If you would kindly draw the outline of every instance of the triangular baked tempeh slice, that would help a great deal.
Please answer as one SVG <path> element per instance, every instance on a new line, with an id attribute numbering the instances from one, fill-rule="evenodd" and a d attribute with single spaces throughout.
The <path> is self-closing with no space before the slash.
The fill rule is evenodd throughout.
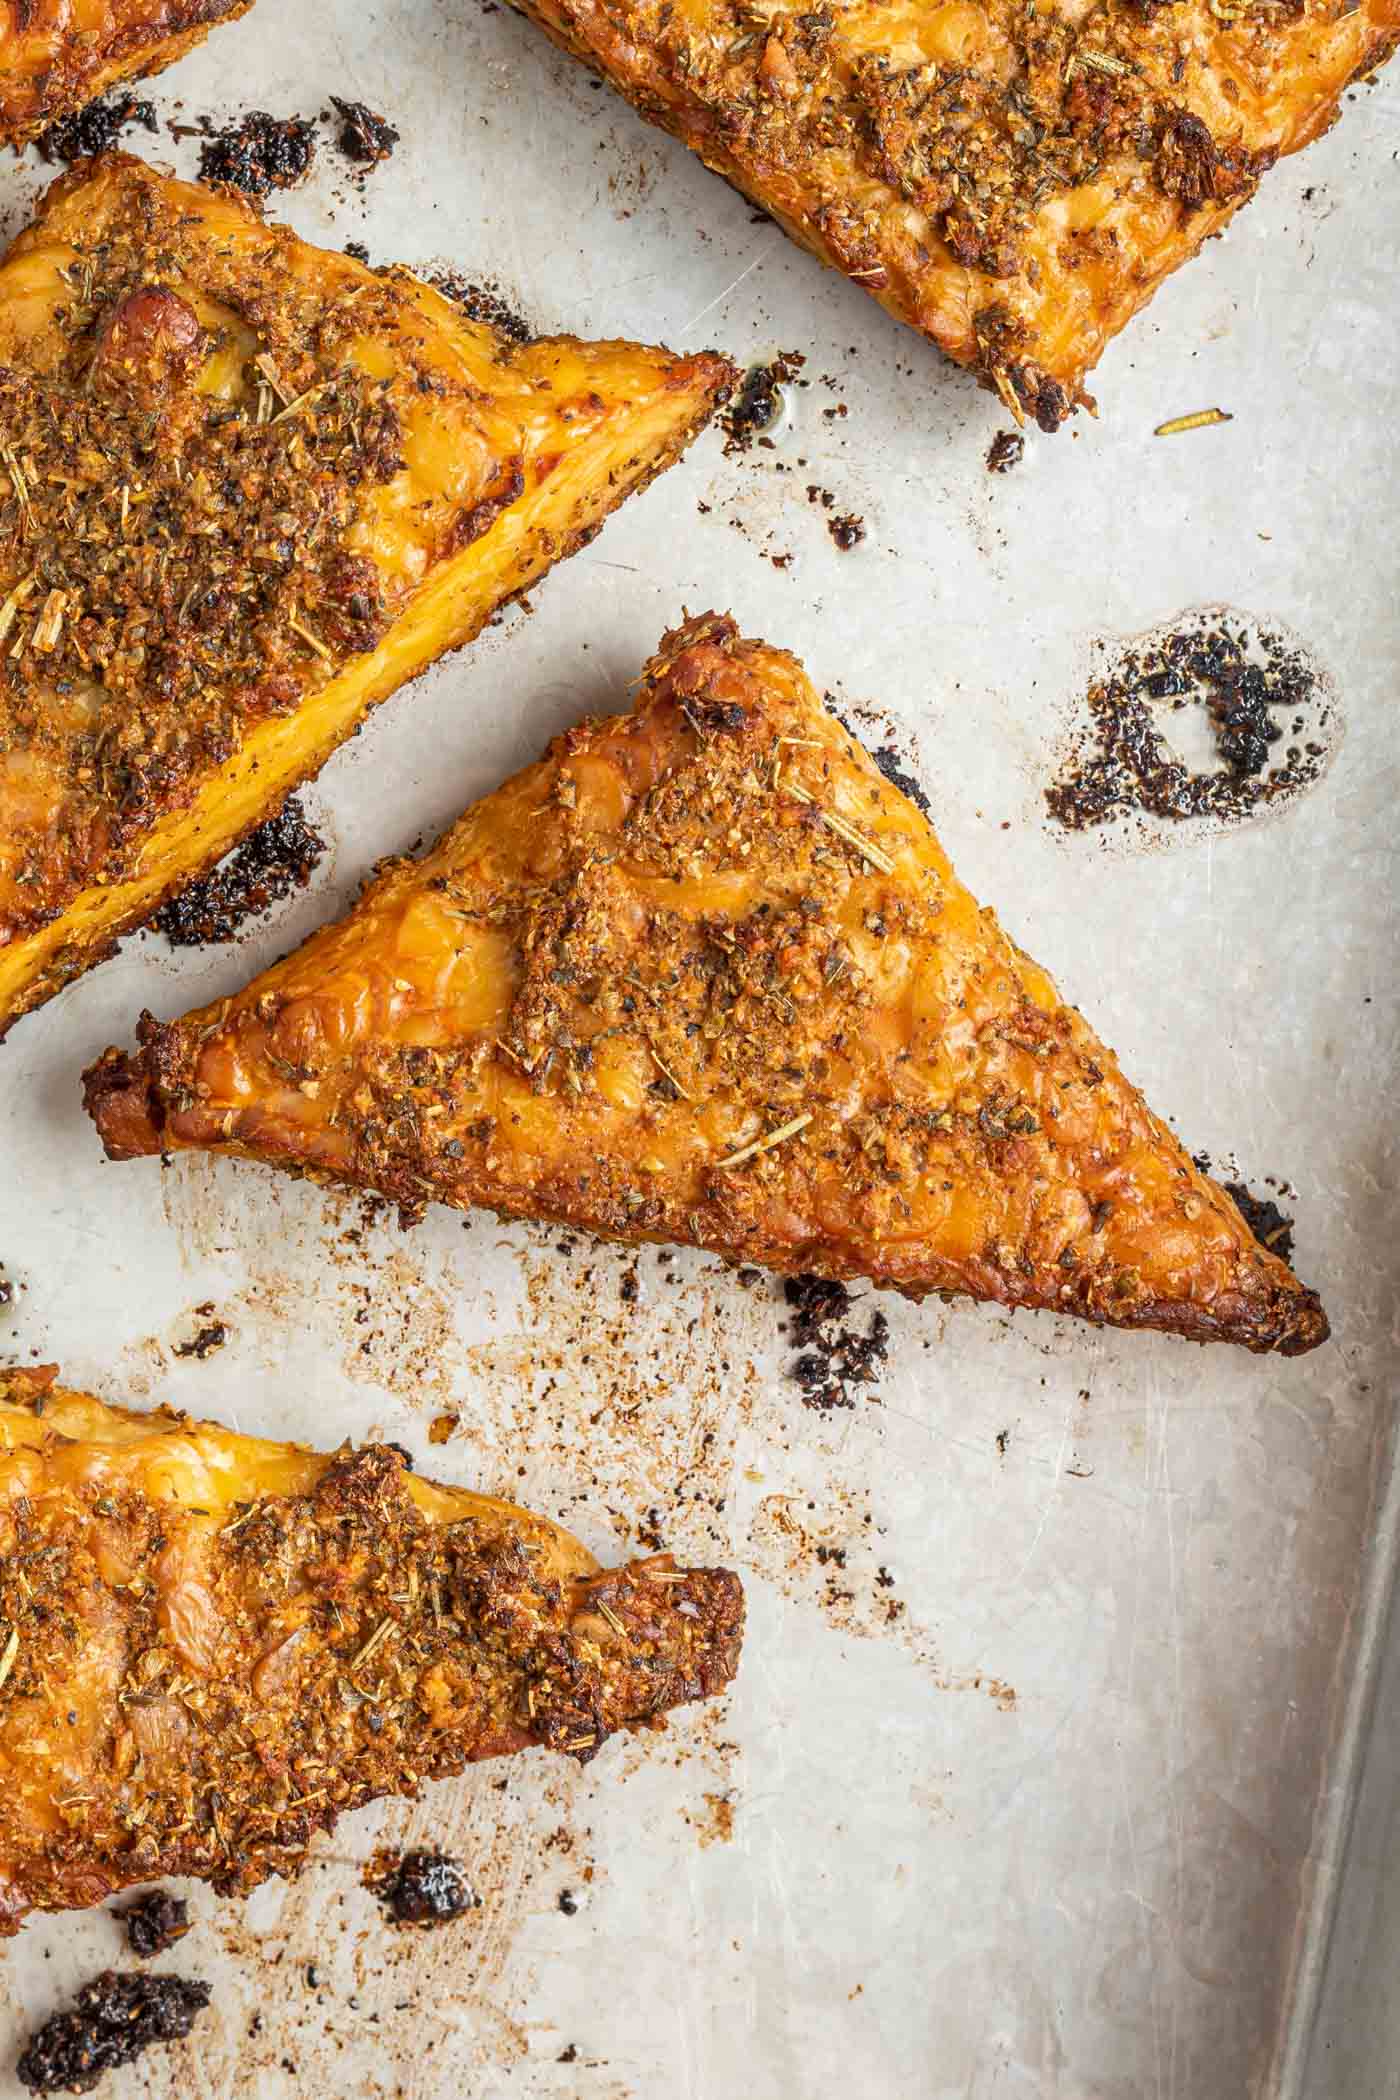
<path id="1" fill-rule="evenodd" d="M 52 1366 L 0 1374 L 0 1934 L 14 1931 L 28 1909 L 84 1908 L 127 1885 L 167 1873 L 197 1876 L 230 1893 L 298 1869 L 311 1838 L 347 1810 L 535 1743 L 588 1761 L 610 1733 L 724 1689 L 737 1667 L 744 1616 L 739 1578 L 723 1569 L 680 1569 L 663 1553 L 606 1572 L 568 1532 L 511 1504 L 409 1475 L 396 1449 L 378 1444 L 325 1456 L 167 1412 L 140 1415 L 55 1386 Z"/>
<path id="2" fill-rule="evenodd" d="M 807 248 L 992 386 L 1019 421 L 1025 411 L 1050 431 L 1090 398 L 1083 383 L 1108 344 L 1175 269 L 1219 235 L 1276 161 L 1318 139 L 1337 118 L 1348 89 L 1387 60 L 1400 42 L 1400 0 L 1181 0 L 1118 5 L 1013 4 L 1013 0 L 846 0 L 840 8 L 760 7 L 733 0 L 513 0 L 553 41 L 617 88 L 650 121 L 672 132 Z"/>
<path id="3" fill-rule="evenodd" d="M 515 344 L 402 271 L 376 272 L 269 225 L 236 194 L 173 181 L 125 156 L 111 156 L 58 182 L 0 268 L 0 1030 L 89 965 L 276 808 L 384 698 L 441 653 L 471 639 L 499 606 L 589 539 L 619 502 L 679 456 L 734 375 L 722 358 L 562 337 Z"/>
<path id="4" fill-rule="evenodd" d="M 556 739 L 545 759 L 472 808 L 423 860 L 392 866 L 352 912 L 237 994 L 167 1026 L 144 1017 L 136 1056 L 109 1051 L 87 1076 L 87 1102 L 113 1158 L 206 1146 L 342 1178 L 416 1205 L 427 1198 L 568 1223 L 620 1239 L 675 1239 L 785 1271 L 866 1277 L 909 1293 L 950 1292 L 1294 1354 L 1326 1337 L 1323 1310 L 1151 1111 L 1088 1026 L 958 882 L 928 822 L 824 708 L 799 663 L 712 614 L 671 634 L 645 672 L 635 713 L 588 722 Z"/>
<path id="5" fill-rule="evenodd" d="M 0 143 L 18 146 L 40 134 L 57 120 L 74 114 L 120 82 L 158 73 L 204 41 L 211 29 L 245 13 L 252 0 L 164 0 L 154 9 L 148 0 L 86 0 L 79 11 L 66 0 L 17 0 L 0 25 Z"/>

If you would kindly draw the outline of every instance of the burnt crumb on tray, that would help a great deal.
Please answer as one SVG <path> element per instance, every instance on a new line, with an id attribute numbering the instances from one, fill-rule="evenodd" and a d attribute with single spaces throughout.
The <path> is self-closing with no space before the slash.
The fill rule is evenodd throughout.
<path id="1" fill-rule="evenodd" d="M 1000 475 L 1008 473 L 1023 460 L 1025 449 L 1025 440 L 1022 433 L 1015 431 L 1000 431 L 994 437 L 988 450 L 985 463 L 987 472 Z"/>
<path id="2" fill-rule="evenodd" d="M 128 1944 L 133 1954 L 144 1959 L 153 1958 L 177 1942 L 189 1929 L 188 1907 L 187 1902 L 164 1889 L 155 1889 L 127 1904 L 116 1913 L 125 1928 Z"/>
<path id="3" fill-rule="evenodd" d="M 891 741 L 876 747 L 867 741 L 848 711 L 844 711 L 838 706 L 836 694 L 828 691 L 824 696 L 828 708 L 855 742 L 867 751 L 885 779 L 916 806 L 926 816 L 931 817 L 931 802 L 926 792 L 904 763 L 904 756 Z M 870 720 L 870 711 L 865 709 L 866 717 Z"/>
<path id="4" fill-rule="evenodd" d="M 208 876 L 193 884 L 162 906 L 151 922 L 174 947 L 190 947 L 229 942 L 248 920 L 261 915 L 306 884 L 326 850 L 326 840 L 306 819 L 300 797 L 291 794 L 278 813 L 264 822 Z"/>
<path id="5" fill-rule="evenodd" d="M 345 241 L 343 253 L 367 266 L 370 262 L 370 252 L 367 245 L 363 242 L 355 239 Z"/>
<path id="6" fill-rule="evenodd" d="M 213 1321 L 202 1326 L 191 1340 L 175 1345 L 174 1354 L 180 1358 L 205 1361 L 227 1342 L 229 1329 L 224 1321 Z"/>
<path id="7" fill-rule="evenodd" d="M 346 100 L 332 94 L 330 100 L 341 121 L 335 141 L 341 153 L 363 167 L 374 166 L 388 159 L 400 138 L 399 131 L 363 102 Z"/>
<path id="8" fill-rule="evenodd" d="M 391 1920 L 398 1925 L 432 1928 L 451 1922 L 482 1904 L 459 1862 L 440 1852 L 419 1849 L 383 1859 L 365 1876 L 367 1885 L 374 1889 Z"/>
<path id="9" fill-rule="evenodd" d="M 839 551 L 849 551 L 862 542 L 866 536 L 866 528 L 863 520 L 853 512 L 826 518 L 827 530 Z M 808 484 L 806 491 L 808 502 L 827 511 L 833 511 L 836 500 L 834 493 L 818 484 Z"/>
<path id="10" fill-rule="evenodd" d="M 766 362 L 752 367 L 719 419 L 726 434 L 724 449 L 726 456 L 747 452 L 756 441 L 765 440 L 765 435 L 779 420 L 783 407 L 783 386 L 795 383 L 806 361 L 803 353 L 785 350 Z"/>
<path id="11" fill-rule="evenodd" d="M 66 2092 L 80 2094 L 93 2090 L 105 2073 L 134 2061 L 154 2042 L 184 2039 L 190 2032 L 196 2015 L 208 2005 L 212 1992 L 206 1983 L 165 1975 L 125 1975 L 107 1970 L 78 1992 L 74 2008 L 54 2014 L 29 2041 L 16 2066 L 18 2081 L 27 2091 L 42 2093 Z"/>
<path id="12" fill-rule="evenodd" d="M 1045 792 L 1050 816 L 1067 829 L 1082 830 L 1121 815 L 1150 815 L 1174 821 L 1208 818 L 1234 822 L 1297 794 L 1320 776 L 1330 752 L 1326 732 L 1335 715 L 1323 680 L 1303 650 L 1267 628 L 1254 629 L 1217 609 L 1193 616 L 1122 651 L 1086 695 L 1090 722 L 1075 738 L 1061 776 Z M 1217 764 L 1195 770 L 1174 752 L 1165 733 L 1163 711 L 1200 710 L 1209 724 Z"/>
<path id="13" fill-rule="evenodd" d="M 918 781 L 901 763 L 901 755 L 893 745 L 885 745 L 871 751 L 871 755 L 883 776 L 926 816 L 931 816 L 931 806 L 928 796 Z"/>
<path id="14" fill-rule="evenodd" d="M 785 1374 L 802 1388 L 803 1404 L 823 1412 L 836 1407 L 854 1407 L 856 1386 L 875 1384 L 888 1353 L 889 1325 L 886 1315 L 875 1307 L 863 1333 L 851 1317 L 854 1301 L 848 1288 L 841 1282 L 812 1275 L 801 1275 L 784 1280 L 784 1299 L 793 1314 L 786 1327 L 791 1344 L 801 1352 Z"/>
<path id="15" fill-rule="evenodd" d="M 312 124 L 299 116 L 280 120 L 263 111 L 253 111 L 221 132 L 216 133 L 201 147 L 199 171 L 203 181 L 225 183 L 257 197 L 266 196 L 271 190 L 291 187 L 305 176 L 315 155 L 315 139 Z"/>
<path id="16" fill-rule="evenodd" d="M 1294 1250 L 1294 1219 L 1284 1213 L 1275 1201 L 1267 1197 L 1261 1197 L 1241 1181 L 1226 1181 L 1222 1185 L 1234 1202 L 1257 1240 L 1291 1267 Z"/>
<path id="17" fill-rule="evenodd" d="M 507 300 L 496 285 L 488 281 L 477 282 L 454 270 L 445 269 L 428 275 L 426 281 L 445 298 L 457 305 L 472 319 L 494 328 L 509 341 L 522 345 L 536 340 L 538 332 Z"/>
<path id="18" fill-rule="evenodd" d="M 118 93 L 91 102 L 85 108 L 55 121 L 40 136 L 37 143 L 41 157 L 47 162 L 71 163 L 106 152 L 127 127 L 139 124 L 149 133 L 156 133 L 157 123 L 154 105 L 129 93 Z"/>

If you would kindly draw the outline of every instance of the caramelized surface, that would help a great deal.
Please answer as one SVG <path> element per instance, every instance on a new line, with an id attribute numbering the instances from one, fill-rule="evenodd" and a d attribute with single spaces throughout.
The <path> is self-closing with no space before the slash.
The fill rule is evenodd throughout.
<path id="1" fill-rule="evenodd" d="M 521 10 L 771 213 L 797 238 L 1050 430 L 1084 400 L 1083 381 L 1106 345 L 1166 276 L 1224 224 L 1277 158 L 1306 144 L 1331 125 L 1348 82 L 1379 65 L 1400 38 L 1400 0 L 856 0 L 842 8 L 744 0 L 514 0 Z"/>
<path id="2" fill-rule="evenodd" d="M 205 39 L 210 28 L 244 14 L 252 0 L 12 0 L 0 15 L 0 143 L 22 144 L 58 118 L 73 113 L 121 81 L 158 72 Z"/>
<path id="3" fill-rule="evenodd" d="M 514 346 L 409 276 L 308 247 L 230 193 L 174 182 L 121 155 L 60 181 L 0 269 L 0 1026 L 56 989 L 266 816 L 383 697 L 442 651 L 473 636 L 499 604 L 589 537 L 622 498 L 670 462 L 706 418 L 730 371 L 721 359 L 561 338 Z"/>
<path id="4" fill-rule="evenodd" d="M 723 1688 L 737 1665 L 744 1607 L 737 1578 L 722 1570 L 678 1570 L 664 1554 L 606 1573 L 568 1533 L 511 1505 L 412 1477 L 389 1446 L 324 1456 L 165 1413 L 137 1415 L 55 1386 L 53 1368 L 0 1374 L 0 1932 L 13 1931 L 27 1910 L 87 1907 L 119 1887 L 172 1872 L 202 1877 L 231 1892 L 298 1868 L 309 1839 L 347 1809 L 535 1743 L 589 1760 L 610 1732 Z"/>
<path id="5" fill-rule="evenodd" d="M 645 672 L 635 713 L 589 722 L 557 739 L 544 760 L 471 809 L 423 861 L 391 867 L 353 911 L 236 995 L 166 1026 L 144 1017 L 139 1054 L 108 1052 L 88 1076 L 88 1102 L 111 1157 L 201 1147 L 228 1150 L 374 1187 L 413 1207 L 427 1198 L 566 1222 L 616 1238 L 685 1240 L 781 1270 L 864 1276 L 910 1293 L 951 1292 L 1290 1353 L 1315 1346 L 1328 1332 L 1318 1299 L 1255 1240 L 1229 1196 L 1200 1172 L 1082 1019 L 958 882 L 928 822 L 826 711 L 798 663 L 711 614 L 668 636 Z"/>

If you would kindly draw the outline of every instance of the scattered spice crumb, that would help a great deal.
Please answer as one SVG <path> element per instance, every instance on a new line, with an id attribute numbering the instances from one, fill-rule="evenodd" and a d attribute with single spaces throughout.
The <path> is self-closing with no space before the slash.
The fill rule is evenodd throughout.
<path id="1" fill-rule="evenodd" d="M 252 832 L 237 849 L 208 876 L 183 891 L 160 908 L 152 922 L 175 948 L 229 942 L 247 920 L 261 915 L 307 882 L 327 847 L 323 836 L 307 822 L 299 796 L 289 796 L 279 812 Z"/>
<path id="2" fill-rule="evenodd" d="M 372 1861 L 364 1877 L 396 1924 L 428 1928 L 441 1927 L 482 1904 L 459 1862 L 440 1852 L 418 1849 L 396 1856 L 391 1854 Z"/>
<path id="3" fill-rule="evenodd" d="M 1329 747 L 1322 737 L 1335 717 L 1324 682 L 1304 651 L 1269 628 L 1251 628 L 1216 607 L 1194 615 L 1121 651 L 1086 695 L 1090 720 L 1072 742 L 1062 774 L 1045 792 L 1050 815 L 1067 829 L 1082 830 L 1122 814 L 1148 814 L 1179 821 L 1203 817 L 1239 821 L 1265 806 L 1296 795 L 1320 776 Z M 1171 751 L 1155 711 L 1168 704 L 1173 712 L 1201 707 L 1209 719 L 1220 764 L 1209 771 L 1194 771 Z M 1271 764 L 1273 746 L 1282 746 L 1282 760 Z"/>
<path id="4" fill-rule="evenodd" d="M 280 120 L 263 111 L 252 111 L 233 125 L 213 135 L 201 148 L 199 173 L 203 180 L 228 184 L 254 196 L 265 196 L 270 190 L 289 188 L 304 178 L 314 158 L 315 142 L 312 124 L 298 116 Z"/>
<path id="5" fill-rule="evenodd" d="M 19 2083 L 33 2093 L 89 2093 L 107 2072 L 134 2061 L 154 2042 L 180 2040 L 189 2034 L 196 2015 L 208 2005 L 212 1993 L 207 1983 L 166 1975 L 121 1974 L 108 1970 L 80 1989 L 73 2008 L 53 2014 L 29 2041 L 16 2066 Z"/>
<path id="6" fill-rule="evenodd" d="M 440 1445 L 450 1440 L 460 1423 L 460 1415 L 455 1412 L 444 1412 L 435 1416 L 429 1424 L 428 1433 L 429 1444 Z"/>
<path id="7" fill-rule="evenodd" d="M 561 1891 L 557 1900 L 557 1907 L 562 1914 L 571 1917 L 577 1915 L 582 1906 L 579 1899 L 571 1888 L 566 1888 Z"/>
<path id="8" fill-rule="evenodd" d="M 399 131 L 363 102 L 343 100 L 333 94 L 330 99 L 342 122 L 335 142 L 343 155 L 362 166 L 373 166 L 388 160 L 400 138 Z"/>
<path id="9" fill-rule="evenodd" d="M 1009 1447 L 1010 1437 L 1010 1430 L 1003 1430 L 997 1433 L 995 1441 L 999 1455 L 1005 1456 Z"/>
<path id="10" fill-rule="evenodd" d="M 746 374 L 738 390 L 723 411 L 720 420 L 726 435 L 724 450 L 727 456 L 745 453 L 776 424 L 783 411 L 783 385 L 795 383 L 806 361 L 802 352 L 784 350 L 766 363 L 754 366 Z"/>
<path id="11" fill-rule="evenodd" d="M 863 520 L 854 514 L 846 514 L 828 520 L 828 531 L 839 551 L 851 551 L 866 538 L 866 528 Z"/>
<path id="12" fill-rule="evenodd" d="M 654 1506 L 648 1510 L 644 1520 L 639 1521 L 635 1528 L 638 1543 L 654 1552 L 665 1551 L 665 1541 L 662 1529 L 661 1515 L 659 1509 Z"/>
<path id="13" fill-rule="evenodd" d="M 444 297 L 461 307 L 470 318 L 493 328 L 513 343 L 526 344 L 536 340 L 538 332 L 510 303 L 493 281 L 470 281 L 460 272 L 444 269 L 430 274 L 425 280 Z"/>
<path id="14" fill-rule="evenodd" d="M 578 2049 L 576 2044 L 570 2043 L 559 2055 L 556 2060 L 560 2063 L 567 2064 L 575 2063 L 578 2059 Z"/>
<path id="15" fill-rule="evenodd" d="M 732 1843 L 734 1828 L 734 1802 L 731 1795 L 707 1791 L 703 1796 L 708 1813 L 706 1820 L 700 1826 L 700 1843 L 703 1848 L 716 1843 Z"/>
<path id="16" fill-rule="evenodd" d="M 1199 429 L 1227 423 L 1233 420 L 1233 415 L 1216 406 L 1168 419 L 1154 428 L 1154 436 L 1161 437 L 1186 433 Z"/>
<path id="17" fill-rule="evenodd" d="M 117 1914 L 125 1929 L 130 1950 L 141 1959 L 151 1958 L 165 1951 L 189 1930 L 188 1906 L 186 1901 L 161 1888 L 153 1890 L 121 1908 Z"/>
<path id="18" fill-rule="evenodd" d="M 855 1386 L 875 1383 L 888 1354 L 889 1322 L 882 1310 L 873 1308 L 864 1334 L 848 1318 L 854 1301 L 844 1283 L 811 1275 L 801 1275 L 784 1281 L 784 1298 L 794 1314 L 788 1328 L 791 1343 L 802 1352 L 791 1365 L 786 1375 L 802 1388 L 803 1405 L 822 1411 L 855 1405 Z"/>
<path id="19" fill-rule="evenodd" d="M 353 239 L 345 241 L 343 253 L 367 266 L 370 261 L 370 252 L 366 244 L 358 240 Z"/>
<path id="20" fill-rule="evenodd" d="M 48 163 L 59 161 L 68 164 L 81 159 L 96 156 L 108 150 L 127 127 L 138 124 L 151 134 L 157 131 L 156 112 L 152 103 L 125 92 L 91 102 L 78 112 L 57 120 L 42 133 L 37 142 L 41 157 Z"/>
<path id="21" fill-rule="evenodd" d="M 1257 1240 L 1291 1267 L 1294 1250 L 1294 1219 L 1283 1212 L 1271 1198 L 1258 1196 L 1242 1181 L 1227 1181 L 1222 1184 L 1226 1192 L 1233 1200 Z"/>
<path id="22" fill-rule="evenodd" d="M 1024 435 L 1017 431 L 1000 431 L 994 436 L 986 456 L 986 469 L 989 473 L 1001 475 L 1008 473 L 1023 460 L 1025 449 Z"/>

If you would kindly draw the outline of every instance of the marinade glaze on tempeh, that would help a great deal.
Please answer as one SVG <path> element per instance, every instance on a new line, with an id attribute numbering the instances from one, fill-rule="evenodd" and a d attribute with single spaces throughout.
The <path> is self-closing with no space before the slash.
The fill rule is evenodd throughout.
<path id="1" fill-rule="evenodd" d="M 425 858 L 383 872 L 351 914 L 234 995 L 167 1025 L 145 1016 L 136 1055 L 109 1051 L 87 1075 L 87 1102 L 112 1158 L 199 1148 L 228 1151 L 374 1188 L 413 1208 L 428 1199 L 567 1223 L 621 1240 L 680 1240 L 789 1273 L 866 1277 L 914 1296 L 940 1291 L 1296 1354 L 1328 1333 L 1319 1299 L 1256 1239 L 1229 1196 L 1200 1171 L 1085 1022 L 959 883 L 927 819 L 828 712 L 796 660 L 709 614 L 670 634 L 644 672 L 634 712 L 585 722 L 556 739 L 545 758 L 468 811 Z"/>
<path id="2" fill-rule="evenodd" d="M 1348 84 L 1386 59 L 1400 37 L 1400 0 L 994 0 L 863 0 L 840 6 L 726 0 L 513 0 L 545 32 L 762 206 L 796 239 L 993 386 L 1011 409 L 1053 430 L 1087 396 L 1083 382 L 1107 344 L 1170 273 L 1224 226 L 1272 164 L 1330 127 Z"/>
<path id="3" fill-rule="evenodd" d="M 680 1569 L 663 1553 L 606 1572 L 569 1533 L 510 1504 L 412 1476 L 393 1447 L 372 1446 L 323 1455 L 164 1412 L 139 1415 L 57 1387 L 52 1367 L 0 1373 L 0 1932 L 14 1931 L 27 1910 L 88 1907 L 123 1886 L 170 1874 L 198 1876 L 231 1893 L 298 1869 L 310 1840 L 347 1810 L 535 1744 L 588 1761 L 611 1733 L 723 1689 L 737 1666 L 744 1612 L 739 1579 L 722 1569 Z"/>
<path id="4" fill-rule="evenodd" d="M 86 967 L 277 808 L 384 697 L 442 652 L 471 638 L 499 606 L 591 537 L 611 510 L 680 454 L 733 375 L 723 359 L 565 337 L 513 344 L 401 270 L 376 271 L 298 240 L 232 193 L 176 182 L 118 154 L 84 166 L 55 185 L 0 267 L 0 1030 Z"/>

